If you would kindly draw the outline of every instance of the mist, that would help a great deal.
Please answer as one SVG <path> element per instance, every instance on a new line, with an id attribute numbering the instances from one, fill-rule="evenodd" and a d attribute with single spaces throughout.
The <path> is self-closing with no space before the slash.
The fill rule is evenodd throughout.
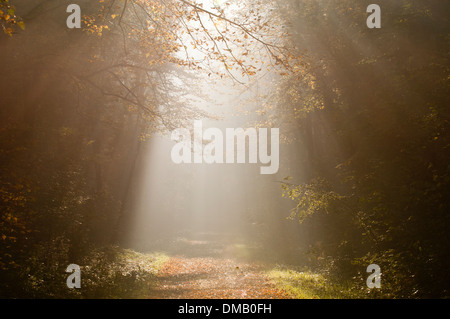
<path id="1" fill-rule="evenodd" d="M 307 0 L 222 1 L 218 0 L 109 0 L 0 1 L 0 298 L 119 298 L 158 299 L 449 298 L 449 167 L 448 3 L 435 0 L 378 1 L 377 7 L 357 1 Z M 197 137 L 199 124 L 206 136 Z"/>

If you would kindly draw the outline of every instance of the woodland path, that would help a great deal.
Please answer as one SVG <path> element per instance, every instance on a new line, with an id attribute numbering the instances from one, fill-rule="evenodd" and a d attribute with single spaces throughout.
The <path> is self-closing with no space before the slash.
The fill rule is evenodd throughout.
<path id="1" fill-rule="evenodd" d="M 285 299 L 289 297 L 285 292 L 277 288 L 264 274 L 265 264 L 236 257 L 245 248 L 227 245 L 223 240 L 196 240 L 181 238 L 171 243 L 172 255 L 158 272 L 155 287 L 146 298 L 159 299 L 221 299 L 225 298 L 236 299 Z"/>

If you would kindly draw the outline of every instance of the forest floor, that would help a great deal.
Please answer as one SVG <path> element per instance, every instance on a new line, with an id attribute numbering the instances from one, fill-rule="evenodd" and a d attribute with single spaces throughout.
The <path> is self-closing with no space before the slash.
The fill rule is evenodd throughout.
<path id="1" fill-rule="evenodd" d="M 259 252 L 264 250 L 250 245 L 241 243 L 237 244 L 215 234 L 201 234 L 201 236 L 182 236 L 169 242 L 165 240 L 164 247 L 160 247 L 168 257 L 158 269 L 154 283 L 149 291 L 144 294 L 143 298 L 160 299 L 206 299 L 210 298 L 219 299 L 275 299 L 304 298 L 308 299 L 325 298 L 346 298 L 346 289 L 330 284 L 322 275 L 290 266 L 283 266 L 260 258 Z"/>
<path id="2" fill-rule="evenodd" d="M 280 288 L 267 276 L 267 265 L 257 261 L 250 261 L 245 258 L 247 247 L 228 243 L 222 239 L 213 238 L 209 235 L 196 239 L 179 238 L 171 242 L 170 246 L 165 248 L 171 257 L 162 265 L 158 272 L 155 285 L 145 298 L 160 299 L 206 299 L 210 298 L 219 299 L 227 298 L 234 299 L 282 299 L 291 298 L 287 292 Z"/>
<path id="3" fill-rule="evenodd" d="M 330 277 L 329 273 L 306 263 L 307 257 L 283 245 L 263 245 L 252 240 L 246 240 L 237 236 L 211 233 L 190 233 L 177 236 L 159 236 L 157 240 L 151 240 L 151 246 L 124 249 L 116 246 L 91 253 L 84 263 L 84 289 L 70 290 L 72 294 L 67 296 L 67 289 L 60 292 L 62 296 L 76 298 L 177 299 L 311 299 L 364 298 L 362 286 L 334 280 Z M 355 286 L 359 290 L 355 293 Z"/>
<path id="4" fill-rule="evenodd" d="M 264 273 L 264 269 L 259 265 L 252 263 L 238 263 L 232 259 L 221 259 L 212 257 L 188 258 L 180 256 L 170 258 L 158 273 L 156 288 L 146 297 L 151 298 L 178 299 L 180 298 L 187 299 L 222 299 L 226 298 L 233 299 L 282 299 L 289 298 L 289 295 L 284 291 L 278 288 Z"/>

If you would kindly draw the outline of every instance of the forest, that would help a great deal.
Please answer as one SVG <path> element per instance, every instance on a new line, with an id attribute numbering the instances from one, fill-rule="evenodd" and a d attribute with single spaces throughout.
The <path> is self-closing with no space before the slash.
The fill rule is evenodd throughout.
<path id="1" fill-rule="evenodd" d="M 340 0 L 0 0 L 0 299 L 58 298 L 151 299 L 425 299 L 450 297 L 450 49 L 449 0 L 378 0 L 380 27 L 369 27 L 371 1 Z M 367 266 L 378 265 L 382 277 L 378 288 L 369 286 Z M 69 265 L 79 266 L 80 283 L 71 287 Z M 195 133 L 197 123 L 203 124 L 203 134 Z"/>

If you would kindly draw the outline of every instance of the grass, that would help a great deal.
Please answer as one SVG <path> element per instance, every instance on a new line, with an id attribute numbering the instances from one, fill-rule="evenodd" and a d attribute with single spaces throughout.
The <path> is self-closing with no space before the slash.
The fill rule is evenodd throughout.
<path id="1" fill-rule="evenodd" d="M 122 262 L 139 269 L 145 269 L 149 272 L 155 273 L 155 275 L 162 266 L 170 258 L 164 253 L 158 252 L 146 253 L 142 253 L 132 250 L 128 249 L 124 249 L 118 252 L 118 263 Z"/>
<path id="2" fill-rule="evenodd" d="M 156 278 L 159 270 L 169 258 L 166 254 L 157 252 L 146 253 L 142 253 L 128 249 L 123 249 L 116 247 L 110 247 L 106 253 L 103 251 L 91 254 L 86 266 L 82 267 L 82 288 L 78 293 L 78 297 L 85 298 L 102 298 L 121 299 L 144 298 L 154 286 L 156 282 Z M 108 260 L 108 255 L 114 256 Z"/>
<path id="3" fill-rule="evenodd" d="M 267 272 L 267 276 L 273 281 L 278 288 L 284 290 L 294 299 L 336 299 L 357 298 L 348 286 L 330 282 L 321 274 L 310 272 L 312 271 L 302 271 L 280 266 L 277 267 Z"/>

